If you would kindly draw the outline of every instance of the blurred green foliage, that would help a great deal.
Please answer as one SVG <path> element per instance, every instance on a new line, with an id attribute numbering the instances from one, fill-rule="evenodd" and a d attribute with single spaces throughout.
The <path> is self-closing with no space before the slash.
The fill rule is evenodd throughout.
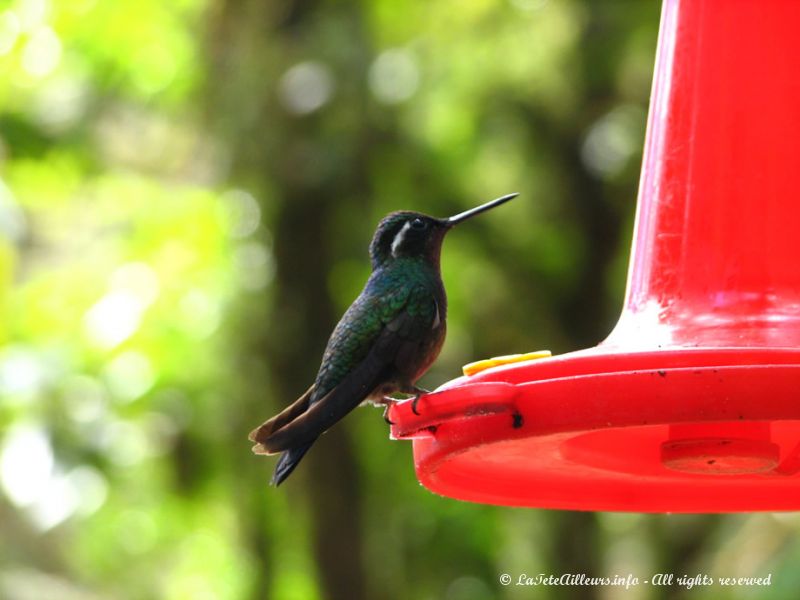
<path id="1" fill-rule="evenodd" d="M 469 505 L 433 496 L 416 484 L 409 445 L 389 441 L 380 413 L 362 408 L 323 438 L 292 479 L 280 491 L 266 487 L 272 462 L 250 455 L 247 431 L 304 390 L 313 376 L 327 334 L 369 274 L 365 248 L 380 216 L 400 208 L 446 215 L 514 190 L 521 199 L 449 236 L 442 264 L 451 304 L 448 342 L 423 384 L 435 386 L 459 374 L 459 365 L 484 356 L 546 348 L 561 352 L 596 343 L 612 328 L 621 301 L 658 20 L 656 3 L 564 0 L 377 0 L 349 3 L 304 0 L 0 0 L 0 593 L 7 599 L 441 598 L 458 600 L 615 596 L 612 590 L 500 587 L 498 574 L 585 572 L 590 575 L 714 572 L 731 575 L 777 573 L 763 597 L 781 598 L 795 585 L 796 517 L 767 515 L 718 517 L 559 513 Z M 680 588 L 635 588 L 631 598 L 682 597 Z M 697 598 L 749 598 L 747 589 L 689 591 Z"/>

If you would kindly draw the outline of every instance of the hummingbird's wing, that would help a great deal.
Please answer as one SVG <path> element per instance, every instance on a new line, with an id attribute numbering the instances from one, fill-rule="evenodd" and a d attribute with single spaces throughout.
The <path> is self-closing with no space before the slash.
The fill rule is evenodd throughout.
<path id="1" fill-rule="evenodd" d="M 396 369 L 398 359 L 413 355 L 424 341 L 437 317 L 436 300 L 428 287 L 410 287 L 402 287 L 394 294 L 377 297 L 371 296 L 362 297 L 351 308 L 340 323 L 331 338 L 316 386 L 324 390 L 327 377 L 326 365 L 335 364 L 336 352 L 355 349 L 360 358 L 323 397 L 314 398 L 313 392 L 307 409 L 280 428 L 272 428 L 268 435 L 259 435 L 261 428 L 251 434 L 251 440 L 257 442 L 254 452 L 273 454 L 312 441 L 361 403 L 374 390 L 392 376 Z M 358 318 L 363 311 L 364 319 Z"/>

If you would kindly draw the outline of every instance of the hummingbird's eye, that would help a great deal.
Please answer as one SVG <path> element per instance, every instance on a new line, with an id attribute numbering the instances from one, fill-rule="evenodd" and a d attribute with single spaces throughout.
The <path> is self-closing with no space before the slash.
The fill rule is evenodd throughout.
<path id="1" fill-rule="evenodd" d="M 414 229 L 418 230 L 422 230 L 426 228 L 427 224 L 423 219 L 419 218 L 416 218 L 411 221 L 410 226 Z"/>

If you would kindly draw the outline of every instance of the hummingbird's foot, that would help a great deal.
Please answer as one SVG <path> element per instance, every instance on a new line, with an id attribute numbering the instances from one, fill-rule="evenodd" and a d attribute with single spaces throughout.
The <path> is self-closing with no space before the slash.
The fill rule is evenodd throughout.
<path id="1" fill-rule="evenodd" d="M 386 396 L 385 395 L 379 403 L 386 405 L 382 416 L 385 422 L 390 426 L 396 424 L 388 418 L 388 414 L 391 407 L 395 402 L 396 404 L 396 399 Z"/>
<path id="2" fill-rule="evenodd" d="M 389 419 L 388 415 L 390 407 L 390 405 L 386 405 L 386 407 L 382 415 L 384 420 L 387 424 L 391 426 L 395 424 L 395 422 Z"/>
<path id="3" fill-rule="evenodd" d="M 412 412 L 419 417 L 420 414 L 417 409 L 417 405 L 419 401 L 421 396 L 424 394 L 430 393 L 429 390 L 415 386 L 412 387 L 413 399 L 411 405 Z"/>

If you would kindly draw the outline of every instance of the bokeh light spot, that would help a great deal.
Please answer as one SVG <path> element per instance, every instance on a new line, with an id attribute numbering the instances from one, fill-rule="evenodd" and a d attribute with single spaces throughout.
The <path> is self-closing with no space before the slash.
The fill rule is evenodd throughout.
<path id="1" fill-rule="evenodd" d="M 526 12 L 532 12 L 543 8 L 547 4 L 548 0 L 510 0 L 511 5 L 520 10 Z"/>
<path id="2" fill-rule="evenodd" d="M 0 178 L 0 234 L 13 242 L 20 242 L 23 238 L 27 229 L 27 223 L 23 212 L 17 204 L 13 194 L 6 184 Z"/>
<path id="3" fill-rule="evenodd" d="M 247 290 L 256 291 L 264 288 L 274 278 L 274 267 L 272 255 L 263 244 L 256 242 L 250 242 L 239 246 L 234 255 L 234 262 L 239 278 L 240 285 Z"/>
<path id="4" fill-rule="evenodd" d="M 409 51 L 401 48 L 396 48 L 382 52 L 371 65 L 369 72 L 369 83 L 371 91 L 379 101 L 389 104 L 395 104 L 405 101 L 415 93 L 419 84 L 419 72 L 416 62 Z"/>
<path id="5" fill-rule="evenodd" d="M 84 320 L 85 329 L 91 341 L 100 347 L 106 349 L 111 349 L 127 339 L 136 332 L 140 324 L 144 307 L 140 297 L 128 291 L 116 291 L 105 294 L 86 314 Z"/>
<path id="6" fill-rule="evenodd" d="M 0 14 L 0 56 L 7 54 L 13 49 L 19 36 L 21 28 L 19 20 L 14 12 L 6 11 Z"/>
<path id="7" fill-rule="evenodd" d="M 261 220 L 261 210 L 257 201 L 249 192 L 239 189 L 235 189 L 227 192 L 221 197 L 227 214 L 229 226 L 229 234 L 234 238 L 244 238 L 254 233 L 259 227 Z"/>
<path id="8" fill-rule="evenodd" d="M 31 116 L 48 131 L 57 134 L 64 132 L 76 124 L 85 113 L 89 99 L 89 87 L 85 80 L 79 76 L 73 76 L 59 75 L 48 81 L 41 89 L 30 106 Z"/>
<path id="9" fill-rule="evenodd" d="M 78 423 L 92 423 L 102 418 L 106 413 L 106 395 L 104 386 L 98 380 L 86 375 L 73 375 L 64 382 L 64 404 L 72 420 Z"/>
<path id="10" fill-rule="evenodd" d="M 42 26 L 33 33 L 24 48 L 22 56 L 22 66 L 27 73 L 35 77 L 44 77 L 56 69 L 61 60 L 62 50 L 61 43 L 57 35 L 50 27 Z"/>
<path id="11" fill-rule="evenodd" d="M 141 510 L 126 510 L 121 512 L 116 520 L 117 531 L 135 531 L 137 535 L 131 535 L 121 536 L 120 543 L 126 552 L 137 555 L 143 554 L 151 550 L 155 544 L 158 536 L 157 526 L 152 516 L 146 512 Z"/>
<path id="12" fill-rule="evenodd" d="M 150 95 L 160 91 L 168 86 L 175 78 L 178 68 L 175 57 L 170 51 L 169 47 L 161 42 L 153 42 L 142 46 L 138 51 L 135 60 L 139 67 L 132 74 L 134 84 L 143 95 Z"/>
<path id="13" fill-rule="evenodd" d="M 181 326 L 190 336 L 200 339 L 207 337 L 213 333 L 219 326 L 221 317 L 221 307 L 217 301 L 199 289 L 192 289 L 185 293 L 179 301 L 179 313 Z"/>
<path id="14" fill-rule="evenodd" d="M 588 169 L 599 177 L 612 177 L 621 171 L 636 151 L 642 147 L 644 134 L 644 124 L 647 116 L 640 106 L 624 105 L 614 109 L 596 121 L 589 129 L 585 137 L 581 150 L 581 158 Z"/>
<path id="15" fill-rule="evenodd" d="M 311 113 L 319 109 L 329 101 L 334 91 L 334 80 L 329 68 L 320 62 L 308 61 L 296 65 L 287 70 L 281 78 L 279 84 L 279 91 L 281 102 L 288 111 L 299 115 Z"/>
<path id="16" fill-rule="evenodd" d="M 122 265 L 114 270 L 110 278 L 110 287 L 113 291 L 131 295 L 137 298 L 143 307 L 149 306 L 157 299 L 159 292 L 159 282 L 157 274 L 150 266 L 143 262 L 131 262 Z"/>
<path id="17" fill-rule="evenodd" d="M 122 467 L 129 467 L 140 463 L 148 454 L 148 442 L 146 434 L 141 427 L 126 421 L 119 420 L 109 424 L 103 430 L 99 440 L 99 445 L 110 460 Z"/>
<path id="18" fill-rule="evenodd" d="M 104 378 L 112 394 L 118 399 L 127 402 L 134 400 L 145 394 L 153 385 L 155 381 L 155 373 L 149 359 L 142 352 L 132 351 L 126 351 L 113 359 L 106 367 L 103 372 Z"/>
<path id="19" fill-rule="evenodd" d="M 20 346 L 11 346 L 4 349 L 0 355 L 0 395 L 5 396 L 30 397 L 39 390 L 44 382 L 46 376 L 44 367 L 34 351 Z"/>
<path id="20" fill-rule="evenodd" d="M 53 451 L 47 436 L 41 427 L 30 425 L 18 425 L 6 433 L 0 456 L 0 482 L 8 498 L 17 506 L 29 506 L 42 496 L 48 485 L 54 465 Z"/>
<path id="21" fill-rule="evenodd" d="M 22 0 L 16 4 L 15 10 L 17 16 L 18 16 L 22 31 L 28 32 L 33 30 L 43 24 L 46 18 L 48 10 L 48 4 L 47 0 Z"/>
<path id="22" fill-rule="evenodd" d="M 108 495 L 108 485 L 105 478 L 98 470 L 86 465 L 82 465 L 69 472 L 66 477 L 70 487 L 71 487 L 79 492 L 76 511 L 79 515 L 84 517 L 89 516 L 102 507 Z"/>

